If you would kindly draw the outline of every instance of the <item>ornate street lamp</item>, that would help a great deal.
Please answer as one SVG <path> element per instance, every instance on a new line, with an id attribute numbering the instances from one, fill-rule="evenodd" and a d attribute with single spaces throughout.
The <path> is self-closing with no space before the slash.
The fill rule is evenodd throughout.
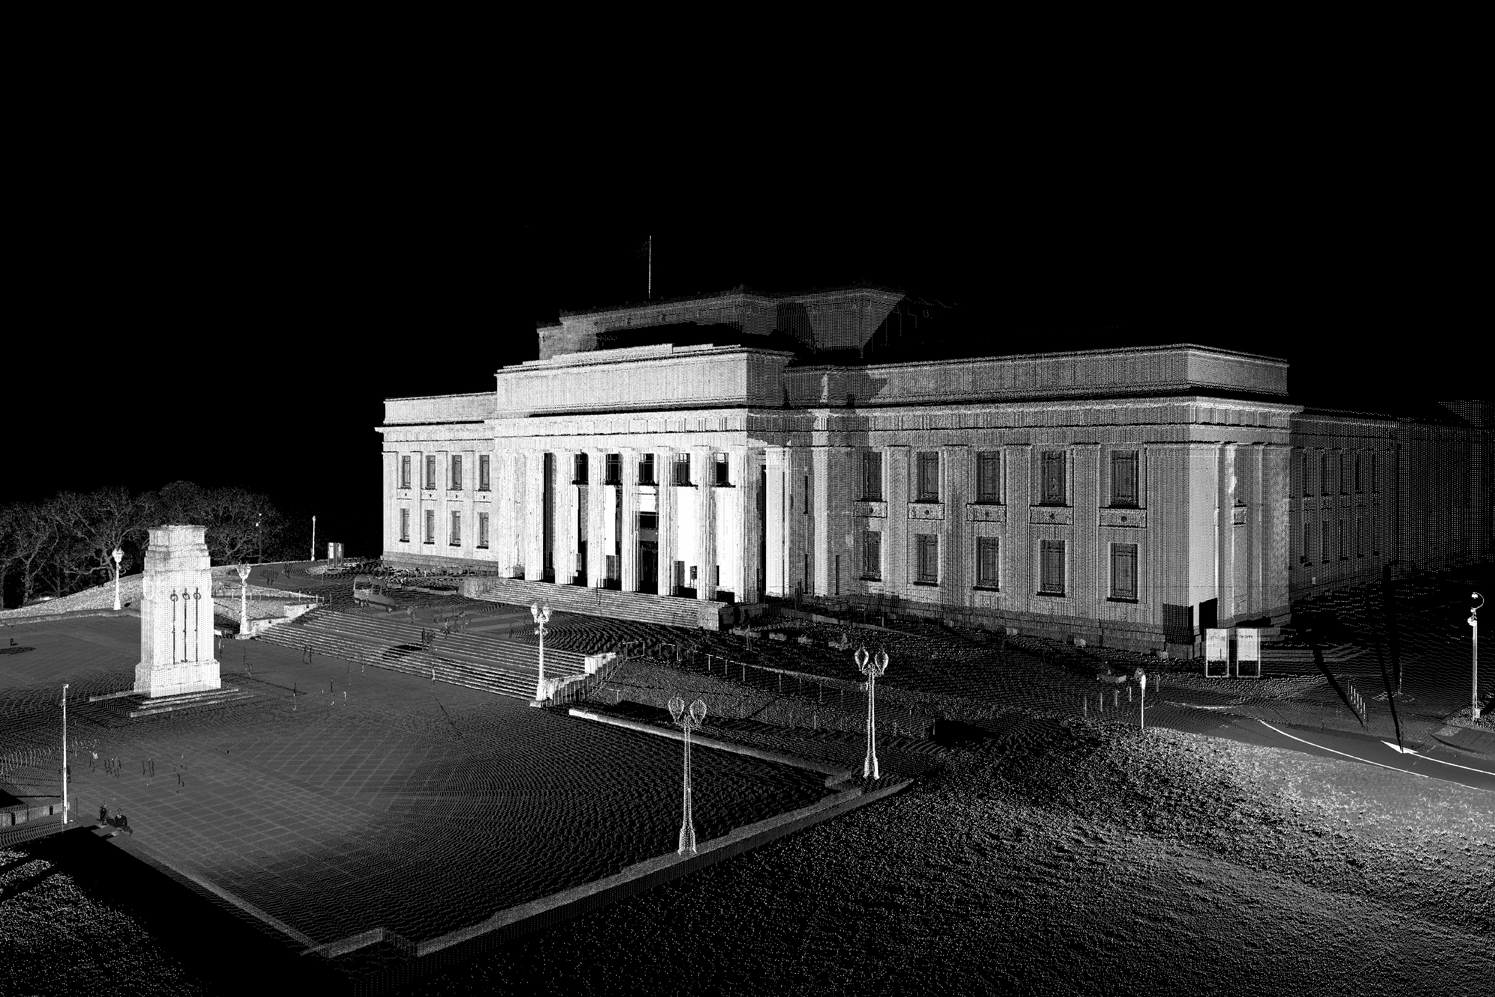
<path id="1" fill-rule="evenodd" d="M 539 638 L 538 665 L 538 674 L 536 694 L 536 701 L 542 702 L 547 698 L 545 692 L 544 665 L 544 638 L 548 631 L 546 625 L 551 616 L 552 611 L 550 607 L 536 603 L 531 606 L 532 616 L 536 624 L 535 632 Z"/>
<path id="2" fill-rule="evenodd" d="M 61 703 L 62 709 L 63 769 L 62 767 L 63 801 L 64 808 L 62 824 L 66 826 L 68 822 L 69 805 L 68 792 L 67 734 L 67 718 L 66 714 L 68 683 L 64 683 Z"/>
<path id="3" fill-rule="evenodd" d="M 249 565 L 243 563 L 236 565 L 236 571 L 241 581 L 241 635 L 247 635 L 249 630 L 247 611 L 247 580 L 251 570 Z"/>
<path id="4" fill-rule="evenodd" d="M 671 698 L 668 705 L 674 722 L 683 728 L 684 737 L 683 815 L 677 854 L 697 854 L 696 839 L 693 824 L 690 756 L 691 746 L 691 731 L 700 727 L 708 709 L 703 700 L 698 699 L 691 704 L 688 711 L 682 698 L 677 696 Z"/>
<path id="5" fill-rule="evenodd" d="M 889 659 L 887 653 L 881 650 L 874 655 L 870 655 L 864 647 L 860 647 L 854 655 L 854 660 L 862 674 L 867 677 L 868 705 L 867 734 L 867 752 L 864 762 L 864 779 L 869 775 L 874 779 L 880 778 L 878 762 L 875 750 L 875 680 L 885 672 Z"/>
<path id="6" fill-rule="evenodd" d="M 1467 622 L 1472 627 L 1472 649 L 1473 653 L 1472 664 L 1472 686 L 1471 719 L 1477 722 L 1480 718 L 1480 713 L 1477 671 L 1477 610 L 1482 607 L 1483 601 L 1482 595 L 1476 591 L 1472 593 L 1471 598 L 1479 600 L 1471 609 L 1471 614 Z"/>
<path id="7" fill-rule="evenodd" d="M 119 580 L 120 568 L 123 556 L 123 550 L 117 547 L 112 552 L 112 557 L 115 563 L 116 569 L 116 591 L 114 605 L 114 610 L 118 612 L 121 608 Z"/>

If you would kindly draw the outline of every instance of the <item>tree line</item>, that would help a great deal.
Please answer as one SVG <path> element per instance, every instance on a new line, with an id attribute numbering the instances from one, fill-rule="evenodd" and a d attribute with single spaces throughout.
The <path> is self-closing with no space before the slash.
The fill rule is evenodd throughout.
<path id="1" fill-rule="evenodd" d="M 48 500 L 0 505 L 0 605 L 21 605 L 39 595 L 64 596 L 112 580 L 115 569 L 112 553 L 117 547 L 124 552 L 119 571 L 125 576 L 141 570 L 151 527 L 174 523 L 204 525 L 210 558 L 214 565 L 307 556 L 310 526 L 286 517 L 266 496 L 235 487 L 204 489 L 191 482 L 178 480 L 156 491 L 132 495 L 125 487 L 105 487 L 89 493 L 60 492 Z"/>

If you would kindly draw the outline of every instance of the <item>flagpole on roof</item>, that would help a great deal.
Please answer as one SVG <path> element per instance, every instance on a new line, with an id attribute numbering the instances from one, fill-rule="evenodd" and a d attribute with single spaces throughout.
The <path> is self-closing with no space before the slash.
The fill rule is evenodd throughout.
<path id="1" fill-rule="evenodd" d="M 647 240 L 648 256 L 648 280 L 646 296 L 648 300 L 652 300 L 652 235 L 649 235 Z"/>

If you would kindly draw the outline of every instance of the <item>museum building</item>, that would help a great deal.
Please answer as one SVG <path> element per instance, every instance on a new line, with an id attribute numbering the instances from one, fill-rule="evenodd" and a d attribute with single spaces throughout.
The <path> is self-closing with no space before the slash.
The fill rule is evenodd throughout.
<path id="1" fill-rule="evenodd" d="M 469 594 L 522 603 L 541 596 L 560 608 L 718 626 L 770 600 L 837 602 L 1123 647 L 1191 653 L 1206 627 L 1281 623 L 1300 595 L 1380 576 L 1384 568 L 1436 568 L 1489 558 L 1492 457 L 1482 402 L 1451 402 L 1415 416 L 1316 410 L 1289 401 L 1287 361 L 1193 345 L 883 363 L 890 342 L 918 343 L 943 307 L 875 287 L 788 296 L 744 291 L 575 314 L 538 330 L 540 359 L 498 370 L 493 393 L 387 399 L 383 433 L 383 557 L 390 563 L 464 569 L 485 576 Z"/>

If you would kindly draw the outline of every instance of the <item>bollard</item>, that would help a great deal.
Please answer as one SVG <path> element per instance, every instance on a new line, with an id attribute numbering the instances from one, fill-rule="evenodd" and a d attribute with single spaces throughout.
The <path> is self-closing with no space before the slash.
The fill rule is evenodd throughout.
<path id="1" fill-rule="evenodd" d="M 1082 698 L 1082 710 L 1084 718 L 1088 720 L 1088 698 Z"/>
<path id="2" fill-rule="evenodd" d="M 1133 696 L 1132 687 L 1128 684 L 1128 700 L 1130 704 L 1133 700 Z"/>
<path id="3" fill-rule="evenodd" d="M 1113 690 L 1113 708 L 1119 708 L 1119 690 Z"/>

